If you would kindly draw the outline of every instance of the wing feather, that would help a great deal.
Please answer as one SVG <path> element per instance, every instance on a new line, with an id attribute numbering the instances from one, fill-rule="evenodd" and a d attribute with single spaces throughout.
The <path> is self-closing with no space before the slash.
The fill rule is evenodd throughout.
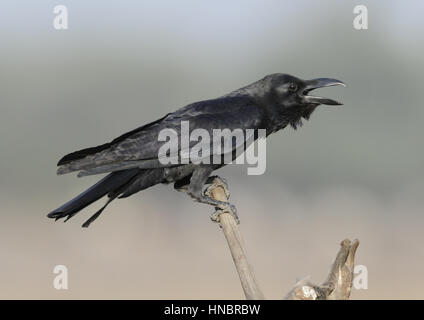
<path id="1" fill-rule="evenodd" d="M 248 97 L 223 97 L 217 99 L 198 102 L 182 108 L 148 125 L 139 128 L 121 136 L 110 143 L 106 147 L 102 147 L 95 153 L 86 155 L 81 151 L 75 159 L 69 155 L 64 157 L 59 164 L 58 174 L 82 170 L 81 175 L 94 174 L 131 168 L 148 166 L 153 163 L 157 164 L 159 151 L 164 142 L 158 141 L 159 132 L 164 129 L 174 129 L 181 139 L 189 139 L 181 131 L 181 121 L 189 121 L 189 130 L 190 134 L 194 129 L 206 129 L 212 138 L 214 129 L 243 129 L 256 129 L 260 128 L 262 117 L 262 109 Z M 181 143 L 178 147 L 179 154 L 185 154 L 187 150 L 181 150 Z M 189 145 L 190 149 L 197 142 L 193 141 Z M 84 154 L 82 158 L 77 157 Z"/>

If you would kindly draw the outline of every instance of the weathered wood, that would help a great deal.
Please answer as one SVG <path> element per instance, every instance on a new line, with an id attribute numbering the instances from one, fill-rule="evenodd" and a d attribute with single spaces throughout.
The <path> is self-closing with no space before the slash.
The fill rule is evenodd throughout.
<path id="1" fill-rule="evenodd" d="M 226 212 L 224 212 L 219 215 L 219 222 L 226 239 L 241 282 L 244 293 L 247 300 L 259 300 L 264 299 L 264 295 L 260 289 L 254 275 L 253 270 L 247 259 L 245 246 L 239 228 L 239 226 L 233 216 Z M 219 184 L 210 190 L 211 197 L 217 200 L 227 202 L 228 200 L 223 188 Z"/>
<path id="2" fill-rule="evenodd" d="M 293 300 L 346 300 L 349 298 L 354 276 L 354 260 L 356 251 L 359 245 L 359 241 L 355 240 L 352 242 L 346 239 L 341 242 L 341 247 L 333 264 L 327 279 L 322 285 L 316 285 L 306 280 L 300 280 L 284 299 Z"/>
<path id="3" fill-rule="evenodd" d="M 297 282 L 295 286 L 284 299 L 291 300 L 345 300 L 349 298 L 353 281 L 354 262 L 355 254 L 359 244 L 358 240 L 351 241 L 346 239 L 341 242 L 341 247 L 333 264 L 327 279 L 322 285 L 316 285 L 305 279 Z M 254 275 L 253 270 L 247 259 L 245 247 L 238 224 L 233 216 L 228 212 L 217 211 L 214 215 L 214 220 L 218 220 L 226 239 L 241 282 L 246 299 L 251 300 L 259 300 L 264 299 L 264 295 L 260 289 Z M 208 194 L 213 198 L 220 201 L 228 202 L 228 198 L 224 188 L 224 182 L 217 176 L 208 189 Z M 216 214 L 219 214 L 218 218 Z"/>

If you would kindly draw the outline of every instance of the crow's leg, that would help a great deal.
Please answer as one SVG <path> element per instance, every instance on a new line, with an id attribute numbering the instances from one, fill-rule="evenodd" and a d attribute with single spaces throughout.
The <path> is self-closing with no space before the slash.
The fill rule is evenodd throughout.
<path id="1" fill-rule="evenodd" d="M 209 176 L 212 173 L 213 169 L 209 167 L 198 167 L 194 171 L 190 180 L 190 183 L 187 189 L 187 193 L 196 201 L 202 203 L 211 205 L 216 208 L 217 212 L 212 215 L 211 218 L 214 222 L 218 220 L 219 216 L 222 212 L 228 212 L 239 222 L 237 215 L 237 211 L 234 205 L 224 201 L 214 200 L 216 199 L 211 198 L 210 193 L 211 188 L 210 187 L 204 192 L 202 191 L 205 184 L 210 181 Z M 228 188 L 225 181 L 224 181 L 218 177 L 213 177 L 212 182 L 211 180 L 213 186 L 222 186 L 227 195 L 228 191 Z"/>
<path id="2" fill-rule="evenodd" d="M 230 194 L 227 181 L 223 178 L 216 175 L 213 176 L 209 176 L 206 181 L 204 185 L 210 185 L 204 192 L 205 195 L 210 197 L 210 190 L 211 192 L 213 186 L 217 186 L 214 182 L 215 178 L 220 180 L 220 186 L 223 188 L 227 198 L 227 200 L 230 196 Z M 180 192 L 187 192 L 190 181 L 192 175 L 189 175 L 179 180 L 174 183 L 174 189 Z"/>
<path id="3" fill-rule="evenodd" d="M 174 189 L 180 192 L 187 192 L 189 184 L 190 184 L 191 175 L 189 175 L 179 180 L 174 183 Z"/>

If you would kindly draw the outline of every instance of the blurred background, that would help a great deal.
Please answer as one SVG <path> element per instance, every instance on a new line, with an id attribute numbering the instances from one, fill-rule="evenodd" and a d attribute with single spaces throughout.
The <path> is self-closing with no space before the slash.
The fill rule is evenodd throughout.
<path id="1" fill-rule="evenodd" d="M 89 229 L 80 226 L 101 204 L 94 205 L 66 223 L 56 223 L 46 218 L 46 214 L 95 182 L 99 177 L 77 179 L 74 175 L 56 176 L 56 163 L 61 156 L 75 150 L 100 144 L 189 103 L 220 96 L 275 72 L 289 73 L 302 78 L 331 77 L 344 81 L 349 87 L 322 89 L 320 93 L 344 102 L 343 108 L 320 107 L 303 127 L 296 131 L 288 128 L 267 139 L 267 170 L 263 176 L 247 176 L 244 166 L 229 166 L 217 172 L 229 180 L 233 203 L 237 206 L 248 253 L 266 298 L 280 299 L 292 288 L 296 280 L 310 275 L 312 281 L 323 282 L 343 238 L 361 239 L 356 262 L 368 268 L 368 290 L 352 290 L 352 299 L 422 299 L 424 258 L 423 237 L 424 176 L 423 119 L 423 24 L 424 1 L 213 1 L 22 1 L 0 2 L 0 107 L 0 256 L 0 299 L 47 299 L 105 298 L 130 299 L 243 299 L 243 293 L 225 240 L 217 225 L 208 220 L 213 208 L 192 202 L 186 195 L 174 191 L 172 186 L 158 186 L 124 200 L 114 202 Z M 369 30 L 356 31 L 353 27 L 353 9 L 358 3 L 368 6 Z M 68 6 L 69 30 L 58 31 L 53 28 L 53 7 L 59 4 Z M 53 268 L 59 264 L 67 266 L 69 274 L 69 290 L 55 290 Z"/>

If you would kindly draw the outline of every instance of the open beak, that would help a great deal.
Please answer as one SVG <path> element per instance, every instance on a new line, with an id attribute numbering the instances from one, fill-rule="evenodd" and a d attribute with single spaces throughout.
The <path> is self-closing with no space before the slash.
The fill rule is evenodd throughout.
<path id="1" fill-rule="evenodd" d="M 341 105 L 343 104 L 334 100 L 322 97 L 314 96 L 307 94 L 311 91 L 318 88 L 340 85 L 346 87 L 346 85 L 341 81 L 335 79 L 325 78 L 316 79 L 305 81 L 306 85 L 302 93 L 303 94 L 303 98 L 306 103 L 316 104 L 335 105 Z"/>

